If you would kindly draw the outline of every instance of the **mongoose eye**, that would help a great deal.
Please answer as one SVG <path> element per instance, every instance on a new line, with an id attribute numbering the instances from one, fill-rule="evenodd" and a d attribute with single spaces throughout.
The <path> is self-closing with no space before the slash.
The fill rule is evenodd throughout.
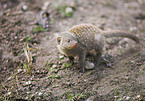
<path id="1" fill-rule="evenodd" d="M 69 38 L 68 43 L 71 41 Z"/>

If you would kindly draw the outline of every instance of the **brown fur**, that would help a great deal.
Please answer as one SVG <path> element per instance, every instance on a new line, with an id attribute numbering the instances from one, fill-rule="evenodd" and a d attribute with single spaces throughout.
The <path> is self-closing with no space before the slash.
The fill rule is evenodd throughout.
<path id="1" fill-rule="evenodd" d="M 123 31 L 103 31 L 97 27 L 91 24 L 81 24 L 76 26 L 75 26 L 71 28 L 68 32 L 64 32 L 60 34 L 61 35 L 57 37 L 58 48 L 61 53 L 64 54 L 69 57 L 70 61 L 73 61 L 74 58 L 77 54 L 79 57 L 79 64 L 81 69 L 83 69 L 83 73 L 85 70 L 84 65 L 86 53 L 93 49 L 96 51 L 96 56 L 95 61 L 98 65 L 98 63 L 101 57 L 101 53 L 102 54 L 105 42 L 105 38 L 112 37 L 126 37 L 131 39 L 137 42 L 139 42 L 139 39 L 135 36 L 127 32 Z"/>

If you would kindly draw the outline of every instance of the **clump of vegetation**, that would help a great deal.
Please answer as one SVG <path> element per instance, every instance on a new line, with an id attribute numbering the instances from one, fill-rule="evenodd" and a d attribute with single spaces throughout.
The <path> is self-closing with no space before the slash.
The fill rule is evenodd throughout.
<path id="1" fill-rule="evenodd" d="M 30 72 L 32 65 L 33 58 L 32 57 L 32 53 L 30 51 L 31 48 L 29 48 L 28 44 L 25 44 L 24 47 L 24 51 L 26 59 L 27 60 L 26 63 L 23 64 L 25 69 L 27 72 L 27 73 L 31 73 Z"/>
<path id="2" fill-rule="evenodd" d="M 74 14 L 75 7 L 71 7 L 66 5 L 60 5 L 62 6 L 56 5 L 58 6 L 55 6 L 56 11 L 59 13 L 61 17 L 73 17 L 73 12 Z"/>
<path id="3" fill-rule="evenodd" d="M 33 33 L 38 32 L 45 32 L 47 30 L 43 28 L 41 24 L 40 26 L 33 28 L 32 31 Z"/>
<path id="4" fill-rule="evenodd" d="M 68 96 L 68 101 L 78 101 L 82 99 L 84 97 L 86 96 L 81 93 L 77 93 L 73 95 L 74 94 L 69 93 Z"/>

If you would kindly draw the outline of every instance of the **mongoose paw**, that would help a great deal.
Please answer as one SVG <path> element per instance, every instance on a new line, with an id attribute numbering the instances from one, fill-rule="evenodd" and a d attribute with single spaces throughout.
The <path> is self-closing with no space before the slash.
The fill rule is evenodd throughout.
<path id="1" fill-rule="evenodd" d="M 102 56 L 102 63 L 104 63 L 108 66 L 106 67 L 114 68 L 114 67 L 109 60 L 106 59 L 105 56 Z"/>
<path id="2" fill-rule="evenodd" d="M 85 68 L 81 68 L 80 71 L 80 72 L 84 73 L 85 72 Z"/>

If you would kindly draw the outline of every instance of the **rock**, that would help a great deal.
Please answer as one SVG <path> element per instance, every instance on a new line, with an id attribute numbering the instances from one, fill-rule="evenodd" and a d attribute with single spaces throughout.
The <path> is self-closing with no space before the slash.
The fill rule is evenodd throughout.
<path id="1" fill-rule="evenodd" d="M 65 13 L 72 13 L 73 11 L 74 10 L 70 7 L 67 7 L 65 11 Z"/>
<path id="2" fill-rule="evenodd" d="M 93 63 L 89 61 L 85 61 L 85 68 L 88 69 L 94 69 L 94 63 Z"/>
<path id="3" fill-rule="evenodd" d="M 23 12 L 24 11 L 28 10 L 28 6 L 27 5 L 23 5 L 22 8 Z"/>
<path id="4" fill-rule="evenodd" d="M 18 73 L 22 72 L 24 70 L 22 69 L 18 69 Z"/>
<path id="5" fill-rule="evenodd" d="M 65 57 L 62 55 L 60 55 L 59 58 L 62 59 Z"/>
<path id="6" fill-rule="evenodd" d="M 40 92 L 38 94 L 39 96 L 43 96 L 41 95 L 44 93 Z"/>
<path id="7" fill-rule="evenodd" d="M 24 84 L 27 85 L 31 84 L 31 81 L 29 81 Z"/>
<path id="8" fill-rule="evenodd" d="M 53 68 L 56 68 L 58 66 L 56 65 L 52 65 Z"/>
<path id="9" fill-rule="evenodd" d="M 9 80 L 13 77 L 11 75 L 7 80 Z"/>
<path id="10" fill-rule="evenodd" d="M 12 92 L 8 92 L 7 95 L 10 95 L 11 93 Z"/>
<path id="11" fill-rule="evenodd" d="M 127 95 L 126 100 L 129 100 L 131 98 L 128 96 Z"/>

